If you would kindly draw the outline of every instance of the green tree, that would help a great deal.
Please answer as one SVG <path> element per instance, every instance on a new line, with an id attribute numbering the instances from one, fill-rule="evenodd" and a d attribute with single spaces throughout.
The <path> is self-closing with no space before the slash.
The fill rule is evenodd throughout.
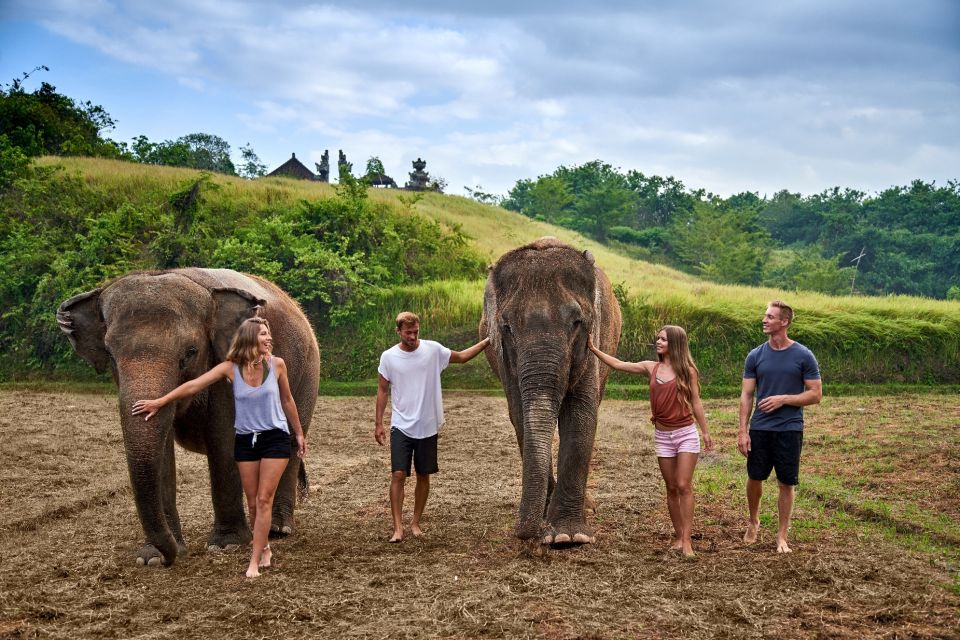
<path id="1" fill-rule="evenodd" d="M 744 284 L 758 284 L 762 278 L 763 266 L 769 252 L 769 236 L 763 231 L 756 231 L 756 220 L 738 210 L 723 211 L 715 202 L 696 202 L 692 213 L 687 217 L 676 220 L 672 226 L 669 244 L 672 255 L 683 265 L 694 270 L 707 278 L 721 283 Z"/>
<path id="2" fill-rule="evenodd" d="M 381 160 L 378 157 L 374 156 L 368 159 L 364 176 L 369 178 L 370 177 L 385 175 L 385 169 Z"/>
<path id="3" fill-rule="evenodd" d="M 34 92 L 27 92 L 23 85 L 33 72 L 40 70 L 48 71 L 47 66 L 40 66 L 0 89 L 0 135 L 5 135 L 11 145 L 20 148 L 27 156 L 48 155 L 123 157 L 123 149 L 110 139 L 104 138 L 102 134 L 112 129 L 115 123 L 103 107 L 89 101 L 77 103 L 74 99 L 57 92 L 53 85 L 43 82 Z"/>
<path id="4" fill-rule="evenodd" d="M 240 148 L 242 163 L 239 169 L 238 174 L 243 177 L 251 179 L 266 175 L 267 169 L 266 165 L 262 162 L 249 143 Z"/>
<path id="5" fill-rule="evenodd" d="M 529 202 L 524 214 L 530 217 L 558 224 L 569 223 L 569 218 L 576 200 L 566 183 L 558 178 L 550 177 L 544 177 L 533 184 L 529 190 Z"/>
<path id="6" fill-rule="evenodd" d="M 609 229 L 619 224 L 629 213 L 633 209 L 634 201 L 632 193 L 617 185 L 608 182 L 595 185 L 577 198 L 574 207 L 576 217 L 575 228 L 585 231 L 600 242 L 606 242 Z"/>

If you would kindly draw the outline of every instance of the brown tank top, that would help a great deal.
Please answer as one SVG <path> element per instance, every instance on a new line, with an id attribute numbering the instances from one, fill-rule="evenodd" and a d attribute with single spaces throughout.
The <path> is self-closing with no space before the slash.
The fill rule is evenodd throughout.
<path id="1" fill-rule="evenodd" d="M 683 404 L 678 396 L 677 377 L 665 383 L 656 383 L 656 377 L 660 362 L 654 367 L 650 380 L 650 400 L 652 413 L 651 420 L 658 429 L 669 430 L 685 427 L 695 423 L 692 414 Z"/>

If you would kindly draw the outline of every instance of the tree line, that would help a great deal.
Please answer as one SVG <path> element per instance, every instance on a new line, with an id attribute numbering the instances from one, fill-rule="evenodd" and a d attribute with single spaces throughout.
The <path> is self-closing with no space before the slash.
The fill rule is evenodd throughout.
<path id="1" fill-rule="evenodd" d="M 191 133 L 172 140 L 153 142 L 144 135 L 137 136 L 131 143 L 114 140 L 106 136 L 117 124 L 104 108 L 89 101 L 80 102 L 58 92 L 52 84 L 43 81 L 35 91 L 27 91 L 25 83 L 35 72 L 50 70 L 43 64 L 0 87 L 0 144 L 18 149 L 28 157 L 44 155 L 105 157 L 147 164 L 184 167 L 250 178 L 266 175 L 266 168 L 249 143 L 240 148 L 241 162 L 238 167 L 231 159 L 231 145 L 221 137 L 206 133 Z"/>
<path id="2" fill-rule="evenodd" d="M 951 180 L 946 186 L 916 179 L 908 186 L 893 186 L 873 196 L 854 189 L 836 187 L 809 197 L 783 190 L 768 198 L 749 191 L 725 198 L 687 187 L 676 178 L 647 175 L 635 170 L 624 172 L 598 159 L 576 167 L 561 166 L 549 175 L 518 181 L 505 198 L 498 199 L 480 191 L 467 190 L 474 199 L 497 204 L 532 218 L 574 229 L 640 259 L 664 263 L 720 283 L 773 286 L 830 293 L 903 294 L 960 300 L 960 183 Z"/>

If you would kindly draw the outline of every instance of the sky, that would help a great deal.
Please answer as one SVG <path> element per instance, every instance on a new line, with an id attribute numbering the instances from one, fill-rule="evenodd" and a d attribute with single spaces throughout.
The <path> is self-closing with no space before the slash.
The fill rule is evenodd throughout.
<path id="1" fill-rule="evenodd" d="M 155 143 L 202 131 L 228 140 L 239 163 L 239 148 L 249 143 L 270 171 L 295 154 L 311 170 L 326 148 L 334 162 L 341 148 L 358 174 L 375 155 L 399 184 L 407 182 L 413 159 L 424 158 L 430 175 L 447 181 L 446 193 L 465 195 L 464 187 L 504 195 L 519 181 L 599 159 L 621 170 L 676 177 L 688 187 L 726 196 L 745 191 L 771 196 L 782 189 L 808 196 L 838 185 L 872 193 L 918 179 L 942 184 L 960 178 L 960 2 L 949 0 L 614 1 L 442 2 L 438 0 L 315 2 L 295 0 L 0 0 L 0 83 L 6 84 L 37 66 L 48 66 L 25 81 L 29 91 L 45 80 L 73 99 L 102 105 L 117 123 L 107 136 L 122 142 L 144 134 Z"/>

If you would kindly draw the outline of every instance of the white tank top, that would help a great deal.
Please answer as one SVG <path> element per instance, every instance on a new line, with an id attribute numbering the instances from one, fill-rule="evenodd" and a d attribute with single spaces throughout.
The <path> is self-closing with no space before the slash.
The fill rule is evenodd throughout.
<path id="1" fill-rule="evenodd" d="M 247 434 L 277 429 L 290 433 L 280 400 L 279 386 L 271 358 L 264 363 L 268 366 L 268 376 L 260 386 L 252 387 L 245 382 L 239 367 L 234 363 L 233 391 L 235 402 L 235 431 L 239 434 Z"/>

